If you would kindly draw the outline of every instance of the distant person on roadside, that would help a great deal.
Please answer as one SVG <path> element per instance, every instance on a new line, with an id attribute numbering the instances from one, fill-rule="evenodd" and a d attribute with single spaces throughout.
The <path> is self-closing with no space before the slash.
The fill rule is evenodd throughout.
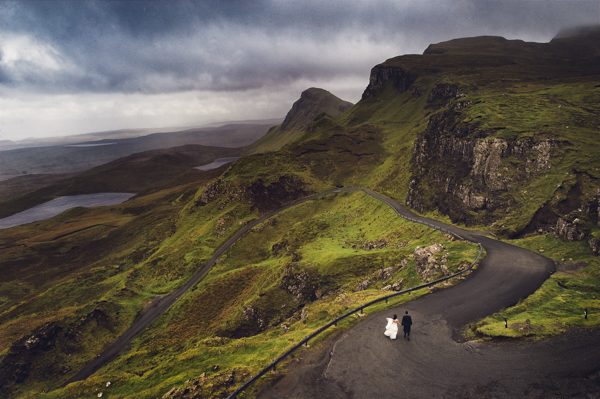
<path id="1" fill-rule="evenodd" d="M 404 336 L 405 339 L 410 340 L 410 333 L 412 324 L 413 324 L 411 316 L 408 313 L 408 311 L 405 311 L 405 315 L 403 317 L 401 324 L 403 326 Z"/>
<path id="2" fill-rule="evenodd" d="M 395 315 L 394 313 L 393 318 L 386 318 L 387 322 L 387 324 L 385 330 L 384 335 L 389 337 L 390 339 L 395 340 L 397 336 L 398 330 L 399 321 L 396 314 Z"/>

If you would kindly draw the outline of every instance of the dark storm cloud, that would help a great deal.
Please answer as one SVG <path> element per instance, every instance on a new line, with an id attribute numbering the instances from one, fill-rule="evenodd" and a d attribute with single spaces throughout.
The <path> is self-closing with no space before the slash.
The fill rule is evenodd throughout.
<path id="1" fill-rule="evenodd" d="M 363 1 L 111 1 L 35 1 L 17 2 L 0 0 L 0 84 L 47 92 L 138 92 L 155 93 L 194 90 L 231 91 L 283 85 L 300 80 L 321 80 L 360 75 L 366 80 L 370 66 L 400 53 L 422 51 L 427 44 L 457 37 L 482 34 L 496 34 L 533 40 L 547 40 L 562 27 L 598 22 L 598 1 Z"/>

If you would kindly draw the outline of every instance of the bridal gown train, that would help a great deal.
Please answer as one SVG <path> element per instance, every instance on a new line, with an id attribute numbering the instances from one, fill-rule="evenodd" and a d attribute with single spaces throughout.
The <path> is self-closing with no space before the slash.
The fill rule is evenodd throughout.
<path id="1" fill-rule="evenodd" d="M 393 322 L 395 321 L 391 318 L 386 318 L 387 322 L 387 323 L 384 334 L 386 336 L 393 340 L 397 338 L 396 337 L 398 332 L 398 324 Z"/>

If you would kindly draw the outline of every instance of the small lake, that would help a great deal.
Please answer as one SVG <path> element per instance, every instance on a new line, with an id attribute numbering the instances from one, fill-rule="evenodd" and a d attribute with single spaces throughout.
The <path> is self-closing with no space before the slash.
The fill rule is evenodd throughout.
<path id="1" fill-rule="evenodd" d="M 225 157 L 223 158 L 219 158 L 208 164 L 203 165 L 195 167 L 194 169 L 205 171 L 215 169 L 221 166 L 232 162 L 240 158 L 238 157 Z"/>
<path id="2" fill-rule="evenodd" d="M 106 146 L 113 145 L 117 144 L 114 142 L 110 142 L 106 143 L 91 143 L 73 144 L 65 145 L 65 147 L 71 147 L 80 148 L 93 147 Z"/>
<path id="3" fill-rule="evenodd" d="M 76 195 L 59 197 L 26 210 L 12 215 L 5 218 L 0 219 L 0 229 L 4 229 L 34 222 L 51 218 L 69 209 L 77 207 L 86 207 L 86 208 L 119 204 L 133 197 L 136 193 L 97 193 L 93 194 Z"/>

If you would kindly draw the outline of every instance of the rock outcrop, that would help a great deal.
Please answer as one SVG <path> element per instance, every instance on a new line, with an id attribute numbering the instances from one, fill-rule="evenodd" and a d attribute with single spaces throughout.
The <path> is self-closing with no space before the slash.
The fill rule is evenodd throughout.
<path id="1" fill-rule="evenodd" d="M 109 313 L 115 310 L 114 305 L 106 302 L 101 302 L 88 313 L 74 319 L 57 322 L 49 322 L 39 327 L 29 334 L 22 337 L 12 344 L 8 352 L 2 359 L 0 363 L 0 394 L 3 387 L 13 384 L 26 383 L 30 374 L 40 360 L 67 355 L 78 352 L 85 343 L 82 338 L 85 334 L 88 338 L 103 330 L 112 332 L 114 322 Z M 44 369 L 43 373 L 61 376 L 71 371 L 67 366 L 57 363 Z"/>
<path id="2" fill-rule="evenodd" d="M 382 281 L 386 281 L 390 279 L 394 274 L 397 270 L 397 267 L 391 266 L 387 266 L 389 267 L 384 267 L 372 273 L 365 279 L 359 282 L 354 290 L 355 291 L 360 291 L 368 289 L 371 285 Z M 403 279 L 399 279 L 401 281 L 386 285 L 381 289 L 387 290 L 391 289 L 394 290 L 398 290 L 402 287 Z M 404 258 L 400 266 L 400 267 L 404 267 L 407 263 Z"/>
<path id="3" fill-rule="evenodd" d="M 428 104 L 444 104 L 450 100 L 458 97 L 463 94 L 459 90 L 458 86 L 454 84 L 444 83 L 439 83 L 434 86 L 430 92 L 427 99 Z"/>
<path id="4" fill-rule="evenodd" d="M 444 248 L 441 244 L 437 243 L 426 247 L 418 247 L 415 249 L 413 254 L 417 271 L 424 280 L 428 280 L 434 277 L 448 272 L 446 254 L 443 253 Z"/>
<path id="5" fill-rule="evenodd" d="M 544 137 L 505 138 L 493 137 L 491 132 L 480 129 L 477 124 L 463 122 L 461 112 L 452 106 L 432 116 L 425 131 L 418 136 L 414 146 L 412 164 L 413 177 L 410 184 L 407 202 L 410 206 L 422 212 L 437 209 L 447 214 L 455 221 L 485 223 L 494 217 L 490 213 L 497 209 L 508 208 L 512 200 L 508 194 L 511 189 L 550 169 L 553 151 L 558 145 L 555 140 Z M 441 92 L 453 93 L 453 89 L 446 89 Z"/>
<path id="6" fill-rule="evenodd" d="M 564 240 L 569 241 L 578 241 L 583 240 L 586 236 L 586 232 L 584 229 L 582 221 L 578 218 L 573 219 L 572 221 L 559 217 L 556 224 L 556 235 Z"/>
<path id="7" fill-rule="evenodd" d="M 203 206 L 216 200 L 220 200 L 223 204 L 223 205 L 229 202 L 239 201 L 245 198 L 245 193 L 243 188 L 221 178 L 219 178 L 208 185 L 195 203 L 196 206 Z"/>
<path id="8" fill-rule="evenodd" d="M 591 237 L 588 241 L 588 243 L 592 252 L 595 256 L 599 256 L 600 254 L 600 239 L 595 237 Z"/>
<path id="9" fill-rule="evenodd" d="M 199 377 L 188 380 L 183 386 L 173 388 L 163 395 L 161 399 L 192 399 L 225 398 L 234 390 L 236 386 L 245 381 L 251 375 L 245 370 L 240 368 L 231 370 L 219 371 L 219 366 L 212 366 L 216 373 L 208 375 L 204 371 Z"/>
<path id="10" fill-rule="evenodd" d="M 285 239 L 272 245 L 271 251 L 273 255 L 274 256 L 278 256 L 282 254 L 287 252 L 289 249 L 289 244 L 288 240 Z"/>
<path id="11" fill-rule="evenodd" d="M 207 186 L 196 202 L 196 206 L 203 206 L 214 202 L 218 203 L 220 208 L 223 208 L 232 202 L 241 201 L 248 202 L 252 206 L 262 212 L 266 212 L 280 207 L 286 203 L 301 197 L 307 194 L 304 182 L 298 177 L 294 175 L 283 175 L 273 182 L 266 182 L 260 178 L 246 185 L 239 185 L 226 180 L 222 178 L 216 180 Z"/>
<path id="12" fill-rule="evenodd" d="M 54 348 L 61 332 L 63 331 L 63 327 L 58 324 L 53 322 L 44 325 L 36 330 L 31 334 L 23 337 L 12 345 L 8 352 L 3 358 L 0 364 L 0 388 L 12 383 L 21 383 L 25 381 L 29 375 L 33 362 L 37 356 Z"/>
<path id="13" fill-rule="evenodd" d="M 312 270 L 304 268 L 292 263 L 287 266 L 284 271 L 280 286 L 283 289 L 294 296 L 300 303 L 306 303 L 315 300 L 317 291 L 319 287 L 319 277 L 318 273 Z"/>
<path id="14" fill-rule="evenodd" d="M 320 288 L 320 276 L 317 271 L 309 268 L 303 267 L 295 263 L 290 263 L 285 268 L 278 284 L 267 289 L 259 294 L 257 298 L 244 305 L 241 313 L 233 317 L 218 333 L 221 336 L 232 338 L 246 337 L 255 335 L 274 325 L 278 325 L 296 313 L 308 303 L 315 300 L 323 294 Z"/>
<path id="15" fill-rule="evenodd" d="M 284 175 L 279 177 L 276 181 L 268 183 L 260 179 L 255 181 L 246 187 L 245 191 L 248 199 L 254 207 L 256 207 L 259 211 L 264 212 L 281 207 L 284 204 L 301 197 L 307 194 L 304 182 L 298 177 L 294 175 Z"/>
<path id="16" fill-rule="evenodd" d="M 377 97 L 387 86 L 398 92 L 403 92 L 407 90 L 417 78 L 416 74 L 398 66 L 392 66 L 381 64 L 371 68 L 369 83 L 362 96 L 362 100 L 364 100 Z"/>

